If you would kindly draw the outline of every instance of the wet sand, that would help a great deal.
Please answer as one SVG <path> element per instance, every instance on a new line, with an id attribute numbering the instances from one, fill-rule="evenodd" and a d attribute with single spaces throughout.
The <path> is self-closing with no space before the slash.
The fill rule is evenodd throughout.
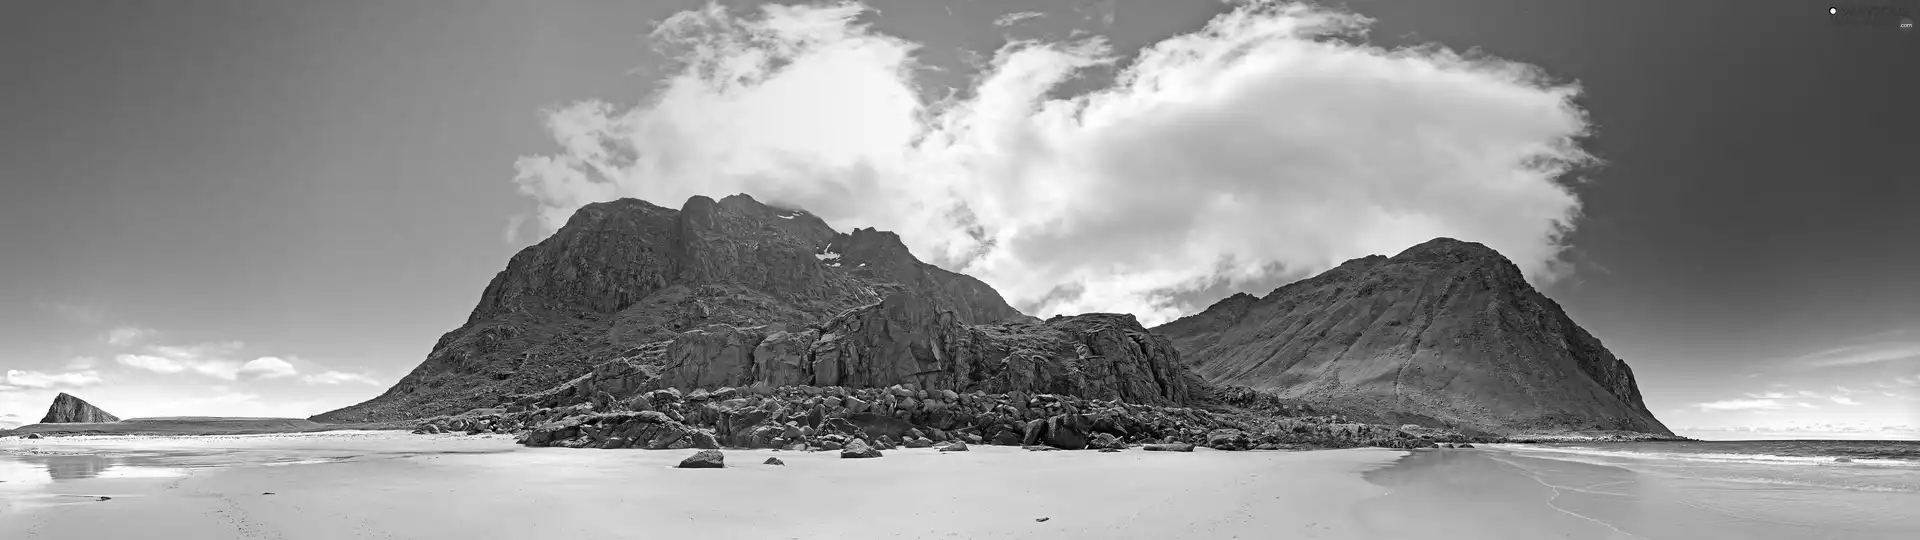
<path id="1" fill-rule="evenodd" d="M 0 441 L 4 479 L 0 493 L 21 503 L 0 511 L 0 530 L 25 532 L 19 538 L 480 538 L 566 536 L 605 538 L 1254 538 L 1359 538 L 1361 529 L 1349 511 L 1356 502 L 1384 491 L 1360 478 L 1360 472 L 1389 464 L 1405 452 L 1384 450 L 1301 452 L 1035 452 L 982 445 L 961 454 L 914 448 L 890 451 L 880 459 L 846 460 L 831 452 L 727 451 L 727 469 L 675 469 L 672 465 L 693 452 L 519 448 L 506 438 L 381 434 L 98 440 Z M 780 457 L 787 466 L 762 465 L 766 457 Z"/>

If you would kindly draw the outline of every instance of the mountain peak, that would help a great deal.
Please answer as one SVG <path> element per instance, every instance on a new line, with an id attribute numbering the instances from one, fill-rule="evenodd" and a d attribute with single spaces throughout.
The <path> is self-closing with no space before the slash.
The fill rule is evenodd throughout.
<path id="1" fill-rule="evenodd" d="M 872 304 L 895 292 L 916 292 L 954 314 L 958 323 L 982 324 L 1023 317 L 986 283 L 916 260 L 896 234 L 866 227 L 844 235 L 808 211 L 769 205 L 745 193 L 716 199 L 703 195 L 691 196 L 676 210 L 629 198 L 583 205 L 555 234 L 515 254 L 489 284 L 465 325 L 443 335 L 420 365 L 381 396 L 361 404 L 314 417 L 326 421 L 357 421 L 452 413 L 494 403 L 501 395 L 544 390 L 645 345 L 683 338 L 682 334 L 717 325 L 749 328 L 774 323 L 800 328 L 818 325 L 851 308 Z"/>
<path id="2" fill-rule="evenodd" d="M 1448 237 L 1439 237 L 1408 248 L 1393 258 L 1400 259 L 1443 256 L 1462 257 L 1495 257 L 1506 259 L 1499 252 L 1481 243 L 1459 240 Z"/>
<path id="3" fill-rule="evenodd" d="M 1392 258 L 1373 256 L 1354 259 L 1324 273 L 1283 286 L 1255 302 L 1232 296 L 1201 312 L 1152 329 L 1171 337 L 1184 360 L 1209 382 L 1254 388 L 1383 422 L 1472 427 L 1492 431 L 1540 429 L 1619 430 L 1669 434 L 1645 407 L 1630 369 L 1563 312 L 1559 306 L 1526 283 L 1517 267 L 1496 251 L 1480 243 L 1438 238 L 1410 247 Z"/>

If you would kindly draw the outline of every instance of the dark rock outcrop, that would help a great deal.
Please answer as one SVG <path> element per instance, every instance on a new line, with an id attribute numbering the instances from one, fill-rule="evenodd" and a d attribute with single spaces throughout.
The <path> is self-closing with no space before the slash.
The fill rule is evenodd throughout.
<path id="1" fill-rule="evenodd" d="M 43 424 L 58 423 L 101 423 L 116 422 L 121 419 L 96 407 L 79 398 L 63 392 L 57 395 L 50 406 L 45 416 L 39 422 Z"/>
<path id="2" fill-rule="evenodd" d="M 1619 430 L 1671 436 L 1671 432 L 1646 409 L 1629 367 L 1571 320 L 1557 304 L 1532 288 L 1509 260 L 1481 244 L 1441 238 L 1415 246 L 1394 257 L 1373 256 L 1349 261 L 1323 274 L 1281 287 L 1261 299 L 1243 294 L 1224 299 L 1204 311 L 1152 329 L 1171 337 L 1183 360 L 1209 382 L 1274 393 L 1285 400 L 1343 412 L 1372 422 L 1472 429 L 1495 433 Z"/>

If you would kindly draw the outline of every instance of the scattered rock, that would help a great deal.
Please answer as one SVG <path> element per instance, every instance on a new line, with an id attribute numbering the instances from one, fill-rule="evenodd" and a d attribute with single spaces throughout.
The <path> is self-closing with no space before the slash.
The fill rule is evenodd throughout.
<path id="1" fill-rule="evenodd" d="M 1160 444 L 1148 444 L 1143 446 L 1143 450 L 1150 451 L 1192 452 L 1195 445 L 1182 443 L 1162 443 Z"/>
<path id="2" fill-rule="evenodd" d="M 97 500 L 100 501 L 104 501 L 111 500 L 111 497 L 105 496 L 98 496 Z"/>
<path id="3" fill-rule="evenodd" d="M 708 449 L 700 451 L 682 461 L 677 468 L 724 468 L 724 456 L 721 451 Z"/>
<path id="4" fill-rule="evenodd" d="M 1850 458 L 1844 457 L 1833 460 L 1837 463 L 1852 463 L 1855 461 Z"/>
<path id="5" fill-rule="evenodd" d="M 966 442 L 957 440 L 949 443 L 939 449 L 940 452 L 958 452 L 969 451 L 969 448 Z"/>
<path id="6" fill-rule="evenodd" d="M 1045 522 L 1051 519 L 1050 518 L 1050 517 L 1041 517 L 1034 520 L 1037 522 Z"/>
<path id="7" fill-rule="evenodd" d="M 762 463 L 768 465 L 775 465 L 784 466 L 784 462 L 776 457 L 770 457 Z"/>
<path id="8" fill-rule="evenodd" d="M 1099 452 L 1104 453 L 1109 453 L 1120 452 L 1123 450 L 1119 448 L 1103 448 L 1098 450 Z"/>
<path id="9" fill-rule="evenodd" d="M 44 437 L 40 434 L 36 433 L 29 433 L 22 437 L 24 439 L 40 439 Z"/>
<path id="10" fill-rule="evenodd" d="M 1467 443 L 1458 443 L 1454 445 L 1454 448 L 1459 449 L 1470 449 L 1475 448 L 1473 444 Z"/>
<path id="11" fill-rule="evenodd" d="M 933 446 L 933 442 L 931 440 L 924 438 L 915 438 L 913 439 L 908 439 L 903 445 L 908 448 L 928 448 Z"/>

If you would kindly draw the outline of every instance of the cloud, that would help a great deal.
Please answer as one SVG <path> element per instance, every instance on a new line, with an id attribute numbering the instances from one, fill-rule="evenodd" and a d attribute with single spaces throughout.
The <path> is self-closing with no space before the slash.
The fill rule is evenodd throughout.
<path id="1" fill-rule="evenodd" d="M 1815 398 L 1820 397 L 1818 393 L 1811 391 L 1803 390 L 1797 391 L 1798 397 L 1802 397 Z"/>
<path id="2" fill-rule="evenodd" d="M 90 325 L 103 323 L 108 316 L 105 310 L 96 307 L 78 304 L 56 302 L 54 303 L 39 303 L 41 307 L 71 321 Z"/>
<path id="3" fill-rule="evenodd" d="M 1851 366 L 1897 361 L 1920 359 L 1920 343 L 1895 341 L 1838 347 L 1805 355 L 1794 359 L 1798 363 L 1815 368 Z"/>
<path id="4" fill-rule="evenodd" d="M 507 224 L 502 234 L 502 239 L 504 243 L 515 246 L 519 245 L 520 233 L 526 222 L 527 216 L 523 215 L 515 215 L 509 217 Z"/>
<path id="5" fill-rule="evenodd" d="M 244 364 L 229 358 L 244 347 L 244 343 L 237 341 L 224 342 L 210 342 L 183 346 L 153 345 L 146 348 L 147 354 L 119 354 L 114 359 L 120 364 L 161 374 L 175 374 L 189 371 L 229 381 L 236 379 Z"/>
<path id="6" fill-rule="evenodd" d="M 65 366 L 68 370 L 84 370 L 93 368 L 97 363 L 97 358 L 89 356 L 80 356 L 69 359 Z"/>
<path id="7" fill-rule="evenodd" d="M 356 382 L 379 387 L 379 381 L 369 375 L 336 371 L 327 371 L 319 374 L 305 376 L 301 379 L 310 384 L 336 385 L 349 382 Z"/>
<path id="8" fill-rule="evenodd" d="M 61 373 L 48 373 L 37 371 L 10 370 L 5 371 L 4 377 L 0 377 L 0 391 L 27 389 L 79 388 L 101 383 L 102 379 L 97 371 L 91 370 Z"/>
<path id="9" fill-rule="evenodd" d="M 767 6 L 740 18 L 717 6 L 676 14 L 652 31 L 653 40 L 680 63 L 632 106 L 587 100 L 549 111 L 546 124 L 560 150 L 516 161 L 518 190 L 535 201 L 541 233 L 552 232 L 583 204 L 631 196 L 674 207 L 690 196 L 746 192 L 768 202 L 805 208 L 841 229 L 869 226 L 895 230 L 923 260 L 982 278 L 1028 314 L 1127 311 L 1154 325 L 1212 303 L 1222 286 L 1251 286 L 1307 276 L 1359 256 L 1394 253 L 1440 235 L 1485 243 L 1510 257 L 1529 278 L 1543 283 L 1565 269 L 1559 258 L 1582 206 L 1563 176 L 1594 159 L 1578 146 L 1591 127 L 1574 100 L 1578 86 L 1553 82 L 1532 66 L 1436 46 L 1391 50 L 1356 43 L 1371 22 L 1361 15 L 1298 4 L 1252 3 L 1212 20 L 1205 28 L 1143 48 L 1110 84 L 1059 97 L 1060 85 L 1126 55 L 1097 38 L 1057 42 L 1016 41 L 993 53 L 970 98 L 925 102 L 915 79 L 917 44 L 856 23 L 861 6 Z"/>
<path id="10" fill-rule="evenodd" d="M 108 344 L 120 346 L 132 345 L 157 333 L 153 330 L 135 327 L 125 326 L 112 329 L 103 338 Z"/>
<path id="11" fill-rule="evenodd" d="M 1758 394 L 1754 393 L 1745 393 L 1745 395 L 1751 398 L 1762 399 L 1790 399 L 1797 396 L 1779 392 L 1767 392 Z"/>
<path id="12" fill-rule="evenodd" d="M 1087 20 L 1100 22 L 1104 26 L 1110 27 L 1114 24 L 1117 9 L 1115 0 L 1093 0 L 1074 7 L 1075 11 L 1084 15 Z"/>
<path id="13" fill-rule="evenodd" d="M 1797 405 L 1804 408 L 1819 408 L 1818 406 L 1808 402 L 1797 402 Z"/>
<path id="14" fill-rule="evenodd" d="M 1842 394 L 1850 394 L 1855 391 L 1844 386 L 1839 385 L 1835 385 L 1834 388 L 1836 391 Z"/>
<path id="15" fill-rule="evenodd" d="M 260 357 L 241 366 L 238 371 L 238 375 L 252 375 L 261 378 L 274 378 L 289 377 L 298 374 L 298 370 L 290 363 L 277 357 Z"/>
<path id="16" fill-rule="evenodd" d="M 133 354 L 122 354 L 115 357 L 116 362 L 127 366 L 163 374 L 170 374 L 182 372 L 186 369 L 185 365 L 171 359 L 158 356 Z"/>
<path id="17" fill-rule="evenodd" d="M 1045 15 L 1038 12 L 1017 12 L 1015 13 L 1009 13 L 998 18 L 992 23 L 999 27 L 1009 27 L 1026 20 L 1042 17 Z"/>
<path id="18" fill-rule="evenodd" d="M 1751 411 L 1778 410 L 1783 408 L 1782 404 L 1774 400 L 1762 399 L 1750 399 L 1748 400 L 1729 400 L 1700 403 L 1694 405 L 1703 411 Z"/>
<path id="19" fill-rule="evenodd" d="M 1844 405 L 1860 405 L 1861 403 L 1850 398 L 1842 396 L 1832 396 L 1828 399 L 1837 404 Z"/>

